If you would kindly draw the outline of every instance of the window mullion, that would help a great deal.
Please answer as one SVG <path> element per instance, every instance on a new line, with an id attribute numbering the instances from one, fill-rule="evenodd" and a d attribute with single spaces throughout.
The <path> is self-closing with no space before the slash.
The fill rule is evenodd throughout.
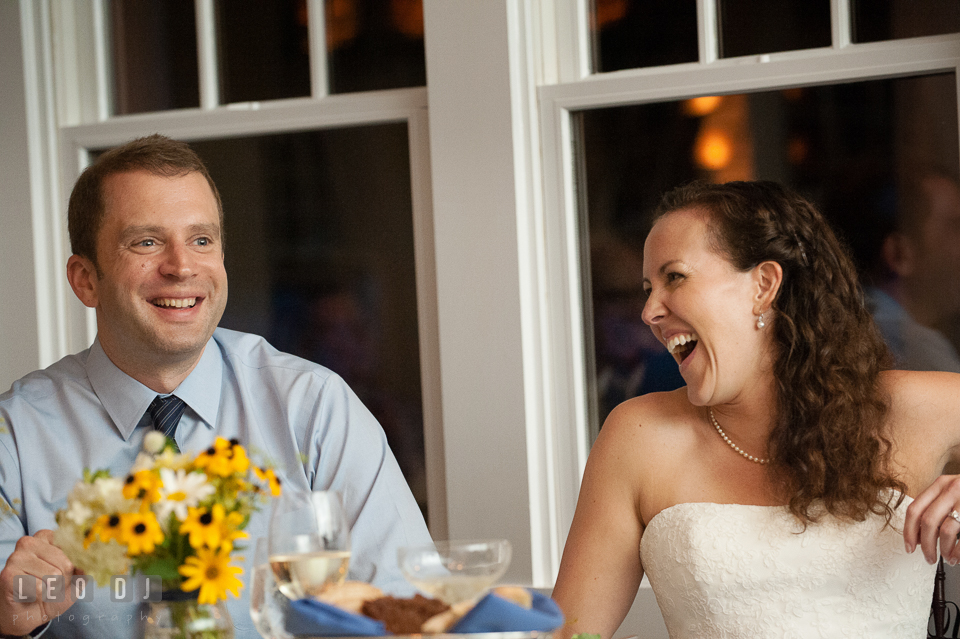
<path id="1" fill-rule="evenodd" d="M 832 47 L 835 49 L 841 49 L 847 47 L 851 42 L 852 25 L 851 16 L 851 12 L 852 8 L 850 0 L 831 0 L 831 15 Z"/>
<path id="2" fill-rule="evenodd" d="M 213 0 L 196 0 L 196 25 L 197 31 L 198 73 L 200 88 L 200 105 L 202 109 L 216 109 L 220 104 L 220 86 L 218 72 L 217 45 L 216 12 Z"/>
<path id="3" fill-rule="evenodd" d="M 112 57 L 110 53 L 110 27 L 108 23 L 108 12 L 105 0 L 95 0 L 92 5 L 94 33 L 94 47 L 96 82 L 96 115 L 98 121 L 106 121 L 112 114 Z"/>
<path id="4" fill-rule="evenodd" d="M 310 70 L 311 80 L 311 93 L 313 98 L 318 99 L 329 95 L 329 85 L 326 40 L 325 5 L 325 0 L 308 0 L 308 22 Z"/>
<path id="5" fill-rule="evenodd" d="M 718 4 L 720 0 L 697 0 L 698 34 L 699 60 L 701 64 L 709 64 L 719 59 L 719 35 Z"/>

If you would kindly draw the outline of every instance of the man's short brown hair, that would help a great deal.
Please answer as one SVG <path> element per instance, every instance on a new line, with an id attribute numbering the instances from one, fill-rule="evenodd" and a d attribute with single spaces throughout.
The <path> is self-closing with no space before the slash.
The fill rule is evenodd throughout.
<path id="1" fill-rule="evenodd" d="M 82 172 L 75 185 L 71 194 L 68 207 L 68 230 L 73 253 L 91 260 L 99 273 L 96 246 L 105 211 L 103 187 L 106 178 L 116 174 L 137 171 L 145 171 L 154 175 L 166 177 L 178 177 L 195 172 L 200 173 L 207 180 L 217 204 L 221 234 L 221 246 L 223 238 L 223 209 L 219 193 L 204 163 L 188 144 L 157 134 L 133 140 L 106 152 Z"/>

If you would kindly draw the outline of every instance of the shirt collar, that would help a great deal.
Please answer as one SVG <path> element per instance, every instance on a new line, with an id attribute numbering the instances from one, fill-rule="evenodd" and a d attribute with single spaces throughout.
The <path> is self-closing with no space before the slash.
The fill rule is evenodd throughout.
<path id="1" fill-rule="evenodd" d="M 97 338 L 91 348 L 85 364 L 88 378 L 95 393 L 117 427 L 124 440 L 128 439 L 140 422 L 157 393 L 120 370 L 106 355 Z M 219 346 L 211 336 L 196 367 L 178 387 L 174 392 L 212 430 L 217 422 L 223 371 L 223 357 Z"/>

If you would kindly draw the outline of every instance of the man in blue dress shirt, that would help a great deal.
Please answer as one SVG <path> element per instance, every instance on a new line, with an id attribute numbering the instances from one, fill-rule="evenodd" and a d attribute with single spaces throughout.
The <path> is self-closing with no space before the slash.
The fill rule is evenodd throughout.
<path id="1" fill-rule="evenodd" d="M 96 310 L 98 337 L 90 348 L 20 379 L 0 399 L 0 505 L 8 514 L 0 520 L 0 561 L 7 562 L 0 575 L 0 634 L 103 637 L 134 637 L 140 620 L 135 604 L 110 603 L 107 589 L 94 591 L 93 602 L 18 604 L 12 593 L 15 575 L 72 575 L 74 567 L 53 542 L 54 516 L 85 469 L 109 469 L 114 477 L 125 477 L 153 424 L 147 408 L 156 398 L 176 394 L 186 405 L 174 435 L 181 451 L 206 450 L 217 436 L 234 439 L 273 462 L 286 488 L 341 490 L 352 526 L 352 556 L 349 578 L 371 582 L 392 593 L 410 591 L 397 569 L 396 548 L 430 542 L 426 526 L 378 423 L 339 376 L 320 366 L 274 349 L 260 337 L 217 328 L 228 298 L 222 239 L 223 215 L 219 195 L 204 165 L 186 144 L 151 135 L 106 153 L 81 175 L 71 195 L 68 214 L 72 252 L 66 266 L 69 283 L 83 304 Z M 227 602 L 238 637 L 258 637 L 250 620 L 246 592 Z M 253 516 L 247 529 L 252 539 L 266 534 L 269 512 Z M 251 574 L 248 555 L 244 576 Z"/>

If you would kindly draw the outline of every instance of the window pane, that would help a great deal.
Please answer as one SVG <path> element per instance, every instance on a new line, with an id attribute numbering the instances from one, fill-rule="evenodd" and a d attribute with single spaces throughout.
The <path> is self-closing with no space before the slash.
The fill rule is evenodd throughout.
<path id="1" fill-rule="evenodd" d="M 111 0 L 110 7 L 114 84 L 114 114 L 138 113 L 199 106 L 199 92 L 195 13 L 193 0 Z"/>
<path id="2" fill-rule="evenodd" d="M 594 58 L 593 62 L 596 73 L 631 68 L 646 67 L 697 61 L 698 56 L 696 0 L 675 0 L 671 2 L 650 2 L 643 0 L 593 0 L 592 13 Z"/>
<path id="3" fill-rule="evenodd" d="M 326 0 L 326 21 L 330 93 L 340 93 L 420 86 L 426 85 L 422 0 Z"/>
<path id="4" fill-rule="evenodd" d="M 721 57 L 732 57 L 831 46 L 830 0 L 720 0 Z"/>
<path id="5" fill-rule="evenodd" d="M 852 0 L 854 28 L 853 38 L 855 42 L 870 42 L 960 32 L 960 4 L 955 0 Z"/>
<path id="6" fill-rule="evenodd" d="M 590 241 L 582 252 L 590 258 L 583 271 L 593 345 L 596 415 L 599 424 L 617 403 L 638 394 L 683 385 L 674 362 L 642 322 L 641 270 L 643 242 L 652 211 L 664 191 L 696 178 L 714 182 L 772 178 L 814 199 L 852 247 L 865 282 L 870 285 L 879 321 L 900 367 L 924 370 L 960 370 L 960 148 L 958 141 L 956 79 L 952 73 L 926 76 L 793 89 L 594 110 L 579 113 L 583 173 L 579 177 L 586 209 L 582 215 Z M 910 265 L 884 258 L 905 253 L 920 257 Z"/>
<path id="7" fill-rule="evenodd" d="M 422 412 L 409 160 L 406 124 L 394 124 L 198 142 L 193 145 L 204 159 L 223 197 L 226 233 L 226 266 L 230 282 L 230 297 L 221 326 L 263 335 L 276 347 L 327 366 L 342 376 L 377 418 L 422 509 L 426 510 Z"/>
<path id="8" fill-rule="evenodd" d="M 306 0 L 217 0 L 217 16 L 220 58 L 221 102 L 228 103 L 277 99 L 307 96 L 311 95 L 309 59 L 309 44 Z"/>

